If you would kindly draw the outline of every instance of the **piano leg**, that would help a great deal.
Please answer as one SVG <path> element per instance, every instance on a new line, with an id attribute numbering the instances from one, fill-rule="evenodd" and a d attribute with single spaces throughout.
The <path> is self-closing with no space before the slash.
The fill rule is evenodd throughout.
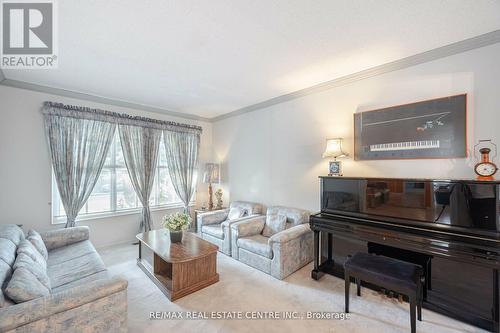
<path id="1" fill-rule="evenodd" d="M 321 255 L 319 250 L 320 248 L 320 232 L 314 229 L 314 267 L 311 273 L 311 277 L 316 280 L 318 280 L 324 273 L 320 271 L 321 259 Z"/>
<path id="2" fill-rule="evenodd" d="M 327 241 L 328 245 L 328 252 L 327 257 L 329 262 L 331 262 L 333 258 L 332 259 L 333 252 L 333 248 L 332 250 L 333 245 L 332 241 L 333 235 L 330 233 L 328 233 Z"/>

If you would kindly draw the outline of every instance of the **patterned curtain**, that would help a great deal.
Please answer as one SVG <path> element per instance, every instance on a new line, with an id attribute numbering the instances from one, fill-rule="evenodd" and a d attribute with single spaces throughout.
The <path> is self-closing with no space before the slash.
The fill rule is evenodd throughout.
<path id="1" fill-rule="evenodd" d="M 143 207 L 140 228 L 140 232 L 146 232 L 152 230 L 152 224 L 149 203 L 149 198 L 152 192 L 155 173 L 162 131 L 160 129 L 136 126 L 128 125 L 118 125 L 121 144 L 125 162 L 133 187 L 141 202 Z"/>
<path id="2" fill-rule="evenodd" d="M 166 150 L 167 163 L 171 180 L 174 188 L 177 194 L 184 204 L 184 211 L 188 214 L 188 205 L 195 191 L 196 181 L 196 171 L 198 167 L 198 161 L 200 138 L 200 133 L 170 131 L 164 131 L 164 142 Z"/>
<path id="3" fill-rule="evenodd" d="M 50 107 L 44 107 L 43 112 L 45 126 L 53 168 L 62 203 L 67 216 L 66 228 L 75 226 L 75 220 L 79 212 L 86 202 L 92 191 L 98 179 L 105 161 L 109 148 L 112 142 L 116 125 L 112 123 L 89 119 L 81 119 L 69 116 L 63 116 L 56 110 Z"/>
<path id="4" fill-rule="evenodd" d="M 151 230 L 151 220 L 149 208 L 149 197 L 152 190 L 160 140 L 163 131 L 167 154 L 169 171 L 175 190 L 184 203 L 186 212 L 190 200 L 194 192 L 200 136 L 203 129 L 199 126 L 116 113 L 104 110 L 55 103 L 46 101 L 43 105 L 42 109 L 53 167 L 61 199 L 67 215 L 67 227 L 74 227 L 76 216 L 89 197 L 98 179 L 114 135 L 115 128 L 119 125 L 119 132 L 126 165 L 134 188 L 143 205 L 142 219 L 140 228 L 144 231 Z"/>

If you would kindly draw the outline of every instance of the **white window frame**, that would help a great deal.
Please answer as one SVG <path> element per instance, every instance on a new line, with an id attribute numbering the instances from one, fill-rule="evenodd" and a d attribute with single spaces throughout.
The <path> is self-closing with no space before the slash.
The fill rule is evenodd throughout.
<path id="1" fill-rule="evenodd" d="M 117 208 L 117 202 L 116 175 L 117 169 L 121 169 L 124 167 L 116 164 L 116 149 L 121 149 L 118 139 L 115 138 L 110 148 L 111 154 L 111 164 L 110 164 L 103 167 L 111 171 L 111 184 L 110 191 L 111 209 L 108 211 L 92 213 L 82 213 L 77 216 L 76 221 L 82 221 L 100 219 L 141 213 L 142 209 L 142 205 L 138 199 L 137 200 L 138 208 L 120 209 Z M 60 211 L 60 200 L 54 173 L 52 171 L 51 192 L 52 199 L 51 206 L 51 224 L 65 224 L 67 219 L 66 215 L 58 215 Z M 181 200 L 172 203 L 164 204 L 159 204 L 159 195 L 155 195 L 155 204 L 150 205 L 151 211 L 166 210 L 170 209 L 183 208 L 184 206 Z M 159 173 L 160 169 L 168 169 L 168 166 L 160 165 L 156 165 L 155 172 L 155 193 L 159 193 L 159 188 L 160 184 L 156 180 L 159 179 Z M 189 208 L 195 205 L 196 191 L 192 199 L 189 204 Z M 158 164 L 160 163 L 160 158 L 158 158 Z M 114 134 L 118 137 L 118 133 Z"/>

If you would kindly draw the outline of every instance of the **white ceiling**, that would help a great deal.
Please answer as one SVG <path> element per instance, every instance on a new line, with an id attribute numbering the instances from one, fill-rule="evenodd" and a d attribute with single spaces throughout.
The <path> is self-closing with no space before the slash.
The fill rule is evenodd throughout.
<path id="1" fill-rule="evenodd" d="M 155 0 L 87 1 L 65 0 L 59 2 L 59 68 L 55 70 L 3 70 L 7 78 L 161 108 L 210 118 L 287 93 L 488 32 L 500 29 L 500 1 L 486 0 L 279 0 L 272 1 L 266 0 Z"/>

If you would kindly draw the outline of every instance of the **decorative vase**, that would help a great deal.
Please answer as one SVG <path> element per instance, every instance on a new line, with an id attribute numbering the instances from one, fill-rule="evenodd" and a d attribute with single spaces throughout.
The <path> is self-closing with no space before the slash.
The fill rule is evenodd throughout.
<path id="1" fill-rule="evenodd" d="M 222 190 L 220 189 L 218 189 L 215 193 L 216 198 L 217 200 L 217 204 L 216 208 L 219 209 L 221 209 L 223 204 L 222 198 L 223 194 Z"/>
<path id="2" fill-rule="evenodd" d="M 178 243 L 182 241 L 183 232 L 181 231 L 169 231 L 171 243 Z"/>

